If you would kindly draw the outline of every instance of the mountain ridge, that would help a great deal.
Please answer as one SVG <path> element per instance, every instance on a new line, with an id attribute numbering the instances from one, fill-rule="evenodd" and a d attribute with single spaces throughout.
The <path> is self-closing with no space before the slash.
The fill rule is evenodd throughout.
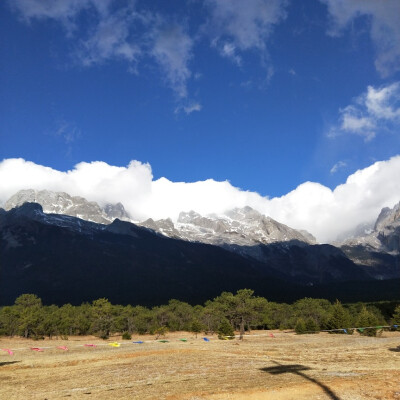
<path id="1" fill-rule="evenodd" d="M 332 245 L 316 245 L 315 239 L 307 232 L 295 230 L 270 218 L 249 207 L 232 209 L 221 215 L 214 214 L 203 216 L 194 211 L 181 212 L 176 223 L 169 219 L 157 220 L 149 219 L 135 225 L 148 230 L 161 237 L 196 243 L 201 243 L 217 246 L 251 260 L 255 260 L 275 273 L 291 280 L 298 279 L 301 284 L 314 284 L 332 280 L 367 279 L 392 279 L 400 276 L 398 247 L 400 231 L 399 205 L 392 210 L 388 208 L 381 211 L 375 224 L 380 230 L 367 233 L 361 229 L 362 236 Z M 16 205 L 21 205 L 32 199 L 42 204 L 41 218 L 43 223 L 50 213 L 53 224 L 81 233 L 103 230 L 111 233 L 132 235 L 135 230 L 129 225 L 116 222 L 122 220 L 128 223 L 133 223 L 121 203 L 102 207 L 81 197 L 74 197 L 62 192 L 36 191 L 29 189 L 17 193 L 6 202 L 5 208 L 12 211 Z M 105 229 L 100 228 L 94 223 L 101 223 Z"/>
<path id="2" fill-rule="evenodd" d="M 262 244 L 249 247 L 258 249 L 266 257 L 263 262 L 240 251 L 229 251 L 219 246 L 170 238 L 148 228 L 117 219 L 110 224 L 99 224 L 70 216 L 44 213 L 42 207 L 36 203 L 24 203 L 23 205 L 0 213 L 0 304 L 7 304 L 23 293 L 36 293 L 47 302 L 61 304 L 67 302 L 79 303 L 101 297 L 107 297 L 114 302 L 124 304 L 158 304 L 173 298 L 195 302 L 201 302 L 218 295 L 223 291 L 233 291 L 249 286 L 259 294 L 275 300 L 284 301 L 302 296 L 320 293 L 318 288 L 330 288 L 333 297 L 337 292 L 331 284 L 342 286 L 347 282 L 354 282 L 355 287 L 371 288 L 373 279 L 364 268 L 355 264 L 338 248 L 328 245 L 300 245 L 296 242 Z"/>

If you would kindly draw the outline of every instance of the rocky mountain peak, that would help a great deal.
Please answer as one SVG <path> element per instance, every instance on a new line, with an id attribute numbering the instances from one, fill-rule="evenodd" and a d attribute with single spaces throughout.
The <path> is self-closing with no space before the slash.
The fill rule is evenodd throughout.
<path id="1" fill-rule="evenodd" d="M 398 276 L 398 270 L 400 250 L 400 203 L 391 209 L 387 207 L 383 208 L 380 213 L 371 232 L 367 234 L 363 233 L 350 239 L 338 244 L 347 256 L 356 264 L 363 265 L 367 265 L 372 269 L 379 269 L 380 279 Z"/>
<path id="2" fill-rule="evenodd" d="M 62 214 L 80 218 L 89 221 L 104 224 L 109 224 L 116 218 L 129 220 L 129 216 L 126 212 L 122 204 L 118 203 L 114 205 L 108 203 L 103 210 L 95 201 L 89 201 L 82 197 L 78 196 L 72 196 L 64 192 L 56 192 L 45 190 L 38 191 L 33 189 L 27 189 L 21 190 L 11 197 L 5 204 L 4 209 L 9 210 L 27 203 L 37 203 L 41 205 L 45 213 L 54 214 Z"/>
<path id="3" fill-rule="evenodd" d="M 181 212 L 175 225 L 169 220 L 168 225 L 165 220 L 155 221 L 150 219 L 140 224 L 168 236 L 173 237 L 178 237 L 185 240 L 194 241 L 228 247 L 232 245 L 237 246 L 250 247 L 262 244 L 266 244 L 295 241 L 300 243 L 311 244 L 315 244 L 315 238 L 308 233 L 298 231 L 276 221 L 249 207 L 231 209 L 222 215 L 211 214 L 203 216 L 193 210 L 189 212 Z"/>
<path id="4" fill-rule="evenodd" d="M 225 213 L 228 217 L 238 221 L 243 221 L 248 220 L 248 221 L 260 219 L 263 215 L 249 206 L 246 206 L 242 208 L 235 208 Z"/>
<path id="5" fill-rule="evenodd" d="M 130 216 L 126 211 L 122 203 L 119 202 L 115 204 L 109 204 L 111 203 L 106 204 L 103 209 L 106 214 L 109 218 L 115 219 L 117 218 L 121 220 L 130 220 Z"/>
<path id="6" fill-rule="evenodd" d="M 196 212 L 192 210 L 188 212 L 180 212 L 179 216 L 178 217 L 178 222 L 181 223 L 192 223 L 196 221 L 197 219 L 201 218 L 201 215 Z"/>
<path id="7" fill-rule="evenodd" d="M 175 228 L 173 221 L 169 218 L 155 221 L 151 218 L 148 219 L 138 224 L 139 225 L 148 228 L 165 236 L 173 238 L 180 238 L 180 236 L 179 232 Z"/>
<path id="8" fill-rule="evenodd" d="M 386 207 L 382 209 L 376 221 L 374 228 L 375 231 L 378 231 L 386 229 L 390 226 L 392 225 L 396 225 L 400 224 L 400 203 L 399 203 L 393 207 L 393 209 Z"/>

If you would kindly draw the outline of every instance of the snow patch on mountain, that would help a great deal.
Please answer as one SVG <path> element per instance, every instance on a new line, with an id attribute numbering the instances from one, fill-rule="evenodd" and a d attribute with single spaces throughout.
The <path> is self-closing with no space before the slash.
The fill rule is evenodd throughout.
<path id="1" fill-rule="evenodd" d="M 63 192 L 54 192 L 46 190 L 39 191 L 31 189 L 19 191 L 8 200 L 5 204 L 4 209 L 9 210 L 28 202 L 33 203 L 37 203 L 41 205 L 45 214 L 61 214 L 76 217 L 96 223 L 107 224 L 111 223 L 115 218 L 130 221 L 129 214 L 125 211 L 124 207 L 121 203 L 113 204 L 106 204 L 104 208 L 101 208 L 98 203 L 89 201 L 82 197 L 76 196 L 71 196 L 67 193 Z"/>
<path id="2" fill-rule="evenodd" d="M 170 219 L 155 221 L 151 219 L 144 221 L 140 225 L 144 226 L 170 237 L 186 240 L 218 245 L 226 245 L 253 246 L 263 244 L 265 245 L 273 243 L 294 241 L 309 244 L 315 244 L 315 238 L 307 232 L 303 232 L 293 229 L 270 218 L 249 207 L 236 208 L 221 215 L 212 214 L 203 216 L 193 210 L 188 212 L 182 212 L 179 214 L 178 221 L 174 224 Z"/>

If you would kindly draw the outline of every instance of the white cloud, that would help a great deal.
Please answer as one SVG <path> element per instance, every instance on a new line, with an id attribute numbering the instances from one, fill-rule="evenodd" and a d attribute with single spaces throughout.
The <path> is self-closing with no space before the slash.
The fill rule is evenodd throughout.
<path id="1" fill-rule="evenodd" d="M 331 175 L 332 174 L 336 173 L 339 169 L 343 168 L 348 165 L 347 164 L 347 163 L 343 161 L 339 161 L 335 164 L 334 164 L 330 171 Z"/>
<path id="2" fill-rule="evenodd" d="M 228 181 L 218 182 L 211 179 L 191 183 L 173 182 L 163 177 L 154 181 L 150 165 L 133 161 L 126 167 L 111 166 L 103 162 L 79 163 L 69 172 L 62 172 L 21 159 L 5 159 L 0 164 L 0 205 L 20 189 L 34 188 L 68 192 L 72 195 L 79 195 L 102 204 L 121 201 L 135 219 L 142 220 L 151 217 L 156 219 L 170 217 L 176 220 L 180 211 L 194 210 L 202 214 L 220 213 L 235 207 L 243 207 L 248 205 L 267 215 L 294 228 L 306 229 L 313 234 L 322 242 L 334 240 L 338 234 L 350 230 L 362 222 L 374 220 L 384 206 L 392 206 L 400 201 L 400 182 L 396 177 L 400 176 L 400 155 L 386 161 L 378 162 L 349 176 L 346 182 L 332 190 L 318 183 L 312 182 L 305 182 L 289 193 L 279 198 L 262 197 L 257 193 L 242 190 L 231 185 Z"/>
<path id="3" fill-rule="evenodd" d="M 12 7 L 19 12 L 20 16 L 26 20 L 47 18 L 56 19 L 67 19 L 73 17 L 84 9 L 89 7 L 92 2 L 91 0 L 19 0 L 14 0 L 9 2 Z"/>
<path id="4" fill-rule="evenodd" d="M 218 40 L 214 40 L 212 44 L 212 46 L 218 48 L 219 51 L 222 56 L 226 58 L 231 59 L 236 65 L 241 66 L 242 64 L 242 57 L 241 57 L 237 54 L 237 50 L 236 46 L 232 43 L 227 42 L 220 44 Z"/>
<path id="5" fill-rule="evenodd" d="M 76 141 L 76 139 L 80 137 L 81 133 L 81 131 L 73 124 L 69 123 L 64 120 L 62 120 L 58 122 L 58 126 L 54 133 L 55 136 L 60 137 L 64 140 L 65 144 L 70 145 L 74 142 Z"/>
<path id="6" fill-rule="evenodd" d="M 152 56 L 162 71 L 162 77 L 166 82 L 181 99 L 187 96 L 187 82 L 191 75 L 189 64 L 192 54 L 193 40 L 179 24 L 168 24 L 164 17 L 145 10 L 137 11 L 135 1 L 121 2 L 114 0 L 16 0 L 10 3 L 11 7 L 18 12 L 24 21 L 51 19 L 60 23 L 67 31 L 67 36 L 77 44 L 77 49 L 73 54 L 77 62 L 87 67 L 112 60 L 122 60 L 128 63 L 128 71 L 138 73 L 137 63 L 147 55 Z M 78 30 L 78 19 L 86 12 L 85 25 L 81 24 Z"/>
<path id="7" fill-rule="evenodd" d="M 77 53 L 79 62 L 86 66 L 102 62 L 111 58 L 123 58 L 130 62 L 134 61 L 140 52 L 140 48 L 130 39 L 130 28 L 139 16 L 134 9 L 135 1 L 130 2 L 126 7 L 111 7 L 113 0 L 15 0 L 10 3 L 12 8 L 18 12 L 22 19 L 28 22 L 35 20 L 52 19 L 61 23 L 67 30 L 67 36 L 71 37 L 77 34 L 77 20 L 83 12 L 90 12 L 90 16 L 81 30 L 83 34 L 87 36 L 86 40 L 79 38 L 80 47 Z"/>
<path id="8" fill-rule="evenodd" d="M 377 134 L 386 130 L 393 130 L 400 127 L 400 82 L 396 82 L 389 85 L 376 88 L 368 86 L 367 91 L 354 99 L 353 103 L 340 110 L 340 116 L 338 125 L 330 129 L 329 136 L 334 137 L 344 133 L 356 134 L 364 137 L 366 141 L 372 140 Z"/>
<path id="9" fill-rule="evenodd" d="M 396 82 L 390 85 L 375 89 L 374 87 L 370 86 L 368 88 L 367 93 L 365 96 L 365 104 L 367 109 L 369 113 L 377 119 L 396 120 L 400 121 L 400 82 Z"/>
<path id="10" fill-rule="evenodd" d="M 202 106 L 200 103 L 196 102 L 192 102 L 186 105 L 182 105 L 178 106 L 175 110 L 176 115 L 177 114 L 183 110 L 187 115 L 191 114 L 191 113 L 196 111 L 198 112 L 202 110 Z"/>
<path id="11" fill-rule="evenodd" d="M 182 98 L 187 96 L 187 82 L 191 75 L 188 65 L 192 55 L 193 41 L 181 26 L 175 24 L 166 28 L 159 28 L 155 29 L 152 35 L 154 39 L 153 45 L 150 51 L 152 55 L 156 60 L 165 74 L 169 86 L 176 92 L 178 96 Z"/>
<path id="12" fill-rule="evenodd" d="M 140 66 L 149 67 L 148 56 L 152 57 L 160 69 L 162 79 L 175 93 L 180 100 L 186 98 L 188 93 L 188 83 L 193 74 L 190 68 L 195 40 L 188 32 L 189 15 L 180 20 L 176 18 L 155 12 L 146 7 L 145 3 L 137 5 L 137 0 L 122 1 L 112 0 L 8 0 L 9 5 L 20 17 L 23 22 L 30 23 L 34 21 L 53 20 L 63 27 L 67 37 L 72 42 L 74 61 L 81 65 L 88 67 L 116 60 L 127 62 L 127 71 L 140 75 Z M 193 30 L 200 30 L 197 34 L 198 38 L 205 34 L 210 36 L 213 44 L 222 56 L 241 66 L 243 61 L 240 52 L 254 50 L 259 52 L 262 63 L 267 69 L 267 84 L 273 75 L 273 69 L 268 67 L 266 45 L 275 25 L 281 22 L 286 16 L 285 8 L 289 0 L 249 0 L 245 2 L 238 0 L 204 0 L 208 22 L 200 29 L 198 24 Z"/>
<path id="13" fill-rule="evenodd" d="M 88 66 L 111 59 L 124 59 L 130 63 L 135 62 L 142 52 L 142 49 L 135 43 L 130 34 L 130 27 L 138 17 L 131 8 L 126 8 L 117 11 L 113 14 L 109 15 L 104 15 L 100 20 L 91 33 L 88 39 L 82 41 L 78 54 L 79 60 L 83 65 Z"/>
<path id="14" fill-rule="evenodd" d="M 327 5 L 328 9 L 333 21 L 333 23 L 330 34 L 337 35 L 343 30 L 351 25 L 354 20 L 360 17 L 367 17 L 370 28 L 370 35 L 376 49 L 377 56 L 375 62 L 376 68 L 381 75 L 385 77 L 390 75 L 395 72 L 400 70 L 400 2 L 397 0 L 319 0 Z"/>
<path id="15" fill-rule="evenodd" d="M 24 21 L 29 22 L 35 19 L 39 20 L 48 19 L 52 19 L 61 22 L 67 32 L 69 37 L 76 28 L 76 18 L 82 11 L 93 9 L 100 15 L 106 15 L 110 4 L 112 0 L 10 0 L 9 3 L 12 8 L 17 12 Z"/>
<path id="16" fill-rule="evenodd" d="M 237 51 L 244 51 L 254 49 L 264 53 L 266 49 L 266 43 L 272 32 L 274 26 L 283 20 L 286 16 L 285 6 L 287 5 L 287 0 L 249 0 L 245 1 L 237 0 L 205 0 L 205 4 L 208 8 L 210 12 L 210 18 L 205 28 L 207 32 L 212 38 L 212 43 L 219 51 L 223 56 L 231 58 L 234 62 L 240 65 L 241 59 Z"/>

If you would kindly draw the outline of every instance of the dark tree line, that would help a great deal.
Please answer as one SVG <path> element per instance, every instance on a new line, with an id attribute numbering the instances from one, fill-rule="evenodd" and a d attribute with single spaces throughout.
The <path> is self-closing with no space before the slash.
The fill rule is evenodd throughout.
<path id="1" fill-rule="evenodd" d="M 251 289 L 242 289 L 235 294 L 226 292 L 202 305 L 193 306 L 179 300 L 170 300 L 168 304 L 150 308 L 129 305 L 125 306 L 111 304 L 107 299 L 103 298 L 77 306 L 67 304 L 60 307 L 54 305 L 43 306 L 40 298 L 33 294 L 23 294 L 17 298 L 14 305 L 0 308 L 0 335 L 15 336 L 40 339 L 46 337 L 95 334 L 102 338 L 108 338 L 111 334 L 120 333 L 129 339 L 132 334 L 153 334 L 162 335 L 169 331 L 189 331 L 195 333 L 217 333 L 221 336 L 233 335 L 238 330 L 241 336 L 247 331 L 258 329 L 294 329 L 299 333 L 311 332 L 327 329 L 362 327 L 392 324 L 400 324 L 400 304 L 396 307 L 393 314 L 394 304 L 390 313 L 384 316 L 376 305 L 357 303 L 343 306 L 338 300 L 334 304 L 324 299 L 303 298 L 292 304 L 269 302 L 265 298 L 255 296 Z M 375 335 L 377 330 L 366 330 L 360 334 Z"/>

